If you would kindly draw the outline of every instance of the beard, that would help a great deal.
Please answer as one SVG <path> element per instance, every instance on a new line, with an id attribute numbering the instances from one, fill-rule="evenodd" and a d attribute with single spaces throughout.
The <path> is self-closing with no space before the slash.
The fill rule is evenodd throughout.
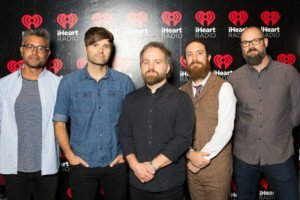
<path id="1" fill-rule="evenodd" d="M 148 70 L 143 76 L 143 78 L 146 84 L 151 86 L 158 83 L 162 82 L 166 77 L 165 75 L 162 75 L 157 72 L 153 70 Z M 151 72 L 151 74 L 147 74 L 149 73 Z M 154 73 L 156 74 L 153 74 Z"/>
<path id="2" fill-rule="evenodd" d="M 249 53 L 253 51 L 257 51 L 259 53 L 256 55 L 250 55 L 246 54 L 243 50 L 243 56 L 247 63 L 248 64 L 251 66 L 255 66 L 261 64 L 261 63 L 263 59 L 267 54 L 266 55 L 266 51 L 265 47 L 262 51 L 259 51 L 255 48 L 250 48 L 247 53 Z"/>
<path id="3" fill-rule="evenodd" d="M 207 76 L 210 71 L 210 64 L 208 60 L 207 60 L 205 64 L 199 61 L 194 61 L 187 66 L 187 68 L 186 68 L 188 73 L 193 80 L 203 79 Z M 192 65 L 198 65 L 196 66 L 192 67 L 194 66 Z"/>

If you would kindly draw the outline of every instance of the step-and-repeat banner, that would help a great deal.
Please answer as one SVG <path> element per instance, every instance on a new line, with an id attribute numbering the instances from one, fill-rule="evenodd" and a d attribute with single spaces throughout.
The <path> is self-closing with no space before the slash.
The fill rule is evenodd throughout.
<path id="1" fill-rule="evenodd" d="M 254 25 L 260 27 L 269 39 L 268 54 L 275 60 L 290 64 L 300 70 L 299 62 L 300 56 L 300 33 L 298 16 L 300 11 L 299 0 L 226 0 L 221 1 L 211 0 L 67 0 L 0 0 L 0 7 L 0 67 L 0 78 L 19 69 L 23 62 L 19 50 L 22 34 L 26 29 L 42 27 L 49 30 L 52 40 L 51 45 L 52 53 L 47 67 L 54 73 L 61 76 L 84 67 L 87 62 L 85 54 L 83 38 L 87 29 L 93 26 L 102 26 L 110 30 L 115 35 L 116 52 L 112 64 L 113 68 L 129 75 L 137 88 L 144 84 L 140 75 L 139 62 L 139 53 L 144 45 L 150 41 L 162 41 L 172 50 L 173 56 L 174 75 L 170 81 L 173 85 L 180 86 L 187 81 L 188 75 L 185 70 L 186 64 L 183 58 L 185 43 L 193 38 L 201 38 L 207 43 L 212 55 L 212 69 L 214 73 L 226 79 L 233 71 L 246 63 L 242 57 L 239 42 L 241 33 L 246 27 Z M 68 184 L 68 178 L 69 164 L 63 155 L 61 159 L 59 192 L 58 199 L 71 199 L 72 194 Z M 259 188 L 259 199 L 275 199 L 273 191 L 265 177 L 261 177 Z M 0 199 L 6 199 L 3 180 L 0 176 Z M 237 196 L 235 183 L 233 180 L 231 198 L 235 200 Z M 102 193 L 99 189 L 99 199 Z"/>

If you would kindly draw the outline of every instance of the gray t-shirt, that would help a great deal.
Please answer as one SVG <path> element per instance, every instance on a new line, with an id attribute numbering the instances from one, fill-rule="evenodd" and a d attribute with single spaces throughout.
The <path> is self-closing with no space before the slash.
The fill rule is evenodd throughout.
<path id="1" fill-rule="evenodd" d="M 16 100 L 15 105 L 15 112 L 18 134 L 18 171 L 25 172 L 36 172 L 41 170 L 41 160 L 42 138 L 42 112 L 40 96 L 38 86 L 38 81 L 27 80 L 23 78 L 21 91 Z"/>

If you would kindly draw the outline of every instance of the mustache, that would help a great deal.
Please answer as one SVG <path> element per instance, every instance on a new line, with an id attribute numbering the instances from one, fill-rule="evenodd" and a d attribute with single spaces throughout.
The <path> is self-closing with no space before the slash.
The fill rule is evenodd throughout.
<path id="1" fill-rule="evenodd" d="M 248 51 L 248 52 L 257 51 L 259 51 L 255 48 L 250 48 Z"/>
<path id="2" fill-rule="evenodd" d="M 202 65 L 204 64 L 200 61 L 192 61 L 189 66 L 191 66 L 195 64 Z"/>

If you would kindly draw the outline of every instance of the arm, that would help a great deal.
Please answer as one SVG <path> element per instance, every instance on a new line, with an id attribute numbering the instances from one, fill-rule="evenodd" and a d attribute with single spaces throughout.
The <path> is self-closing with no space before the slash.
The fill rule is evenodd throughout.
<path id="1" fill-rule="evenodd" d="M 190 99 L 186 93 L 180 98 L 179 106 L 176 107 L 177 110 L 176 117 L 174 124 L 175 137 L 170 141 L 159 155 L 153 159 L 152 164 L 158 169 L 166 166 L 178 160 L 186 151 L 190 146 L 193 138 L 195 118 L 193 105 Z"/>
<path id="2" fill-rule="evenodd" d="M 297 70 L 293 67 L 290 68 L 292 69 L 288 71 L 291 73 L 289 77 L 290 77 L 290 90 L 291 108 L 291 113 L 292 125 L 295 127 L 299 125 L 300 123 L 300 75 Z"/>
<path id="3" fill-rule="evenodd" d="M 81 164 L 86 167 L 90 166 L 83 160 L 79 157 L 75 155 L 75 154 L 72 150 L 69 141 L 69 137 L 67 131 L 66 124 L 63 122 L 54 122 L 54 125 L 56 137 L 62 149 L 71 165 L 76 165 Z"/>
<path id="4" fill-rule="evenodd" d="M 204 156 L 208 159 L 212 159 L 220 153 L 227 143 L 228 143 L 232 136 L 234 125 L 235 114 L 236 106 L 236 99 L 232 88 L 230 84 L 225 82 L 222 86 L 219 95 L 219 101 L 218 120 L 218 124 L 216 128 L 215 127 L 215 132 L 213 136 L 209 142 L 203 147 L 201 151 L 209 153 L 209 156 Z"/>

